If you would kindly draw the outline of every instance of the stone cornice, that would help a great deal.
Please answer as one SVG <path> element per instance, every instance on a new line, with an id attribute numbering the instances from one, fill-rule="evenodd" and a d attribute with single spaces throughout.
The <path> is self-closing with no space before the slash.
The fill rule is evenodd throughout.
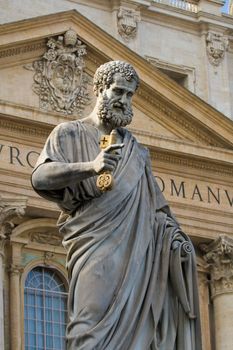
<path id="1" fill-rule="evenodd" d="M 152 158 L 160 159 L 166 162 L 181 164 L 200 169 L 204 169 L 216 172 L 222 174 L 231 175 L 233 171 L 233 151 L 222 148 L 211 147 L 207 145 L 198 144 L 190 141 L 168 137 L 151 132 L 136 129 L 132 127 L 133 128 L 129 128 L 138 139 L 142 143 L 151 149 L 151 154 Z M 5 130 L 11 134 L 17 134 L 17 138 L 23 141 L 25 136 L 35 141 L 35 136 L 37 139 L 37 144 L 42 145 L 54 126 L 50 124 L 45 125 L 37 122 L 30 121 L 30 123 L 24 120 L 20 121 L 18 117 L 4 117 L 0 119 L 0 129 Z"/>
<path id="2" fill-rule="evenodd" d="M 91 5 L 93 7 L 98 9 L 102 9 L 106 11 L 107 10 L 111 10 L 112 6 L 112 0 L 92 0 Z M 67 0 L 68 2 L 80 4 L 88 7 L 89 5 L 88 3 L 87 5 L 87 0 Z"/>
<path id="3" fill-rule="evenodd" d="M 214 162 L 210 162 L 206 160 L 200 160 L 192 159 L 192 158 L 188 156 L 187 157 L 175 156 L 171 151 L 170 155 L 168 152 L 151 152 L 150 154 L 152 159 L 158 160 L 162 162 L 162 163 L 173 164 L 179 165 L 181 167 L 185 167 L 199 170 L 214 174 L 228 177 L 232 177 L 233 175 L 233 166 L 229 167 L 225 167 L 221 164 L 217 164 Z"/>
<path id="4" fill-rule="evenodd" d="M 140 142 L 150 148 L 151 152 L 151 157 L 166 163 L 177 164 L 199 169 L 204 169 L 211 172 L 228 176 L 233 174 L 233 152 L 224 148 L 212 147 L 181 139 L 168 137 L 151 132 L 136 129 L 132 127 L 130 129 Z M 12 135 L 17 135 L 17 139 L 24 141 L 25 136 L 35 144 L 35 139 L 36 137 L 38 147 L 41 147 L 54 126 L 50 124 L 45 125 L 37 122 L 30 121 L 30 123 L 24 120 L 20 121 L 18 117 L 4 117 L 0 119 L 0 128 L 5 136 L 8 132 Z M 25 170 L 23 168 L 22 177 Z M 13 172 L 10 168 L 9 172 Z M 6 167 L 5 171 L 8 172 Z"/>
<path id="5" fill-rule="evenodd" d="M 214 25 L 220 28 L 231 29 L 233 29 L 233 17 L 231 16 L 227 16 L 224 14 L 223 13 L 221 17 L 213 14 L 208 13 L 203 11 L 199 11 L 197 14 L 198 20 L 199 23 L 204 24 L 209 24 Z"/>
<path id="6" fill-rule="evenodd" d="M 13 47 L 12 48 L 12 44 L 6 45 L 1 47 L 0 52 L 0 59 L 7 58 L 11 57 L 12 56 L 22 55 L 27 53 L 37 51 L 35 52 L 40 51 L 43 49 L 45 49 L 46 45 L 45 40 L 41 39 L 37 40 L 32 43 L 19 43 Z"/>
<path id="7" fill-rule="evenodd" d="M 141 98 L 141 101 L 138 101 L 140 108 L 146 110 L 151 106 L 152 108 L 149 113 L 153 119 L 153 114 L 157 111 L 155 120 L 160 120 L 167 128 L 171 127 L 171 131 L 176 132 L 177 136 L 192 141 L 216 147 L 228 147 L 222 140 L 217 138 L 212 135 L 200 125 L 197 121 L 187 117 L 182 111 L 178 111 L 175 106 L 167 106 L 165 101 L 160 97 L 155 97 L 153 93 L 146 90 L 149 90 L 145 88 L 139 90 L 138 94 Z"/>
<path id="8" fill-rule="evenodd" d="M 198 144 L 191 141 L 180 139 L 168 137 L 151 132 L 146 131 L 137 129 L 129 126 L 129 130 L 133 132 L 135 136 L 139 138 L 140 142 L 152 148 L 170 151 L 176 153 L 185 154 L 191 156 L 198 157 L 199 159 L 203 158 L 218 162 L 224 163 L 230 165 L 228 166 L 233 166 L 233 151 L 217 147 L 210 146 L 201 144 L 201 143 Z M 187 152 L 183 151 L 185 145 Z"/>
<path id="9" fill-rule="evenodd" d="M 233 238 L 224 235 L 220 235 L 218 239 L 208 245 L 201 245 L 201 249 L 205 252 L 204 257 L 205 261 L 209 264 L 211 273 L 211 289 L 213 298 L 221 294 L 233 293 Z"/>
<path id="10" fill-rule="evenodd" d="M 203 25 L 213 25 L 224 30 L 231 29 L 233 28 L 233 17 L 224 14 L 220 15 L 211 14 L 203 11 L 197 11 L 197 13 L 192 12 L 181 9 L 168 5 L 161 3 L 156 2 L 149 7 L 141 10 L 142 19 L 148 22 L 155 23 L 159 24 L 159 25 L 171 27 L 179 29 L 182 28 L 182 30 L 193 33 L 193 34 L 200 35 L 200 30 Z"/>
<path id="11" fill-rule="evenodd" d="M 9 120 L 2 118 L 0 120 L 0 129 L 6 130 L 11 132 L 12 133 L 16 133 L 19 135 L 27 135 L 33 137 L 44 138 L 48 137 L 49 133 L 52 129 L 52 126 L 48 129 L 36 126 L 34 126 L 31 122 L 29 126 L 28 124 L 22 122 Z"/>

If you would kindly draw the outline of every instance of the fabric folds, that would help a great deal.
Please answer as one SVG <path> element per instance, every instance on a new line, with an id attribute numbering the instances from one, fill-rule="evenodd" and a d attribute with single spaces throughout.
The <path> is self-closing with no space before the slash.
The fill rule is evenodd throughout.
<path id="1" fill-rule="evenodd" d="M 96 178 L 90 178 L 79 183 L 70 185 L 61 191 L 39 191 L 40 195 L 56 202 L 63 211 L 58 223 L 63 239 L 63 243 L 67 251 L 67 265 L 70 282 L 68 308 L 70 317 L 67 329 L 68 350 L 201 350 L 201 344 L 194 250 L 188 237 L 181 231 L 153 177 L 147 150 L 138 144 L 132 135 L 125 129 L 118 129 L 125 145 L 122 151 L 122 157 L 114 174 L 115 185 L 112 191 L 100 193 L 95 184 Z M 78 121 L 61 124 L 52 133 L 37 163 L 37 167 L 48 161 L 73 162 L 81 162 L 93 160 L 99 152 L 98 130 L 91 126 Z"/>

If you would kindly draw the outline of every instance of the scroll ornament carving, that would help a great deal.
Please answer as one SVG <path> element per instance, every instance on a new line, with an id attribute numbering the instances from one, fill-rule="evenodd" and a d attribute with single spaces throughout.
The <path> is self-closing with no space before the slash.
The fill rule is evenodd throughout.
<path id="1" fill-rule="evenodd" d="M 229 42 L 227 37 L 222 34 L 210 32 L 209 31 L 206 38 L 207 52 L 209 60 L 212 65 L 217 66 L 220 64 L 223 59 L 228 48 Z"/>
<path id="2" fill-rule="evenodd" d="M 49 264 L 54 257 L 54 253 L 50 252 L 46 252 L 48 251 L 44 252 L 44 263 L 45 265 L 49 265 Z"/>
<path id="3" fill-rule="evenodd" d="M 233 239 L 225 235 L 221 235 L 217 240 L 208 245 L 202 245 L 201 249 L 205 252 L 204 259 L 208 263 L 210 267 L 211 277 L 211 287 L 212 297 L 215 297 L 216 295 L 228 293 L 233 293 Z"/>
<path id="4" fill-rule="evenodd" d="M 87 75 L 84 71 L 85 66 L 84 57 L 86 54 L 86 47 L 77 37 L 76 33 L 70 29 L 63 35 L 59 36 L 57 40 L 50 38 L 47 43 L 48 49 L 41 59 L 33 62 L 32 65 L 25 66 L 25 68 L 35 71 L 33 90 L 40 97 L 40 108 L 47 110 L 51 109 L 55 111 L 70 115 L 75 111 L 77 114 L 81 115 L 84 108 L 90 100 L 89 94 L 87 90 L 89 79 Z"/>
<path id="5" fill-rule="evenodd" d="M 118 31 L 121 36 L 127 41 L 134 38 L 136 35 L 137 31 L 138 23 L 140 20 L 140 12 L 133 9 L 126 8 L 124 7 L 120 7 L 117 16 Z"/>
<path id="6" fill-rule="evenodd" d="M 21 207 L 7 205 L 4 201 L 0 195 L 0 250 L 1 252 L 4 248 L 5 244 L 9 237 L 15 225 L 12 220 L 16 217 L 17 217 L 21 218 L 25 213 L 25 208 L 21 206 Z"/>
<path id="7" fill-rule="evenodd" d="M 20 275 L 22 274 L 24 270 L 22 266 L 14 264 L 11 264 L 9 268 L 9 271 L 11 275 Z"/>

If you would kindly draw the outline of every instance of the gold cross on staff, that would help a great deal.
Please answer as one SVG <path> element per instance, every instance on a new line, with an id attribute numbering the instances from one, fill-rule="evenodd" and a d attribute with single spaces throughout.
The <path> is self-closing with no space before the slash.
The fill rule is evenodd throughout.
<path id="1" fill-rule="evenodd" d="M 110 145 L 115 144 L 116 144 L 117 140 L 117 135 L 116 130 L 112 130 L 111 134 L 109 135 L 102 135 L 100 141 L 100 148 L 103 149 L 104 149 Z"/>
<path id="2" fill-rule="evenodd" d="M 114 184 L 114 180 L 112 175 L 110 172 L 106 172 L 107 171 L 104 172 L 98 176 L 96 184 L 99 189 L 104 192 L 112 189 Z M 117 140 L 117 134 L 116 130 L 112 130 L 112 131 L 110 135 L 102 135 L 100 141 L 100 148 L 103 149 L 104 149 L 111 145 L 116 144 Z"/>

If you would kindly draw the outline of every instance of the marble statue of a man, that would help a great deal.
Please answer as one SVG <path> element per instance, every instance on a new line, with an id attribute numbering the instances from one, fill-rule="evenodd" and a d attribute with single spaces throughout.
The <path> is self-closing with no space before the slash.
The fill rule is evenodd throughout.
<path id="1" fill-rule="evenodd" d="M 111 61 L 99 67 L 94 78 L 94 91 L 97 97 L 96 105 L 92 113 L 84 119 L 65 122 L 54 128 L 45 145 L 32 175 L 32 185 L 40 195 L 58 204 L 62 211 L 58 223 L 64 246 L 67 250 L 67 267 L 70 281 L 68 303 L 69 320 L 67 328 L 67 350 L 201 350 L 201 343 L 194 253 L 191 242 L 181 230 L 156 183 L 151 169 L 148 150 L 139 144 L 129 131 L 123 127 L 131 122 L 132 116 L 131 100 L 140 80 L 131 64 L 119 61 Z M 101 191 L 96 184 L 96 178 L 105 171 L 112 173 L 114 178 L 114 187 L 108 191 Z M 116 136 L 116 143 L 101 150 L 99 143 L 102 135 L 109 135 L 114 128 Z"/>

